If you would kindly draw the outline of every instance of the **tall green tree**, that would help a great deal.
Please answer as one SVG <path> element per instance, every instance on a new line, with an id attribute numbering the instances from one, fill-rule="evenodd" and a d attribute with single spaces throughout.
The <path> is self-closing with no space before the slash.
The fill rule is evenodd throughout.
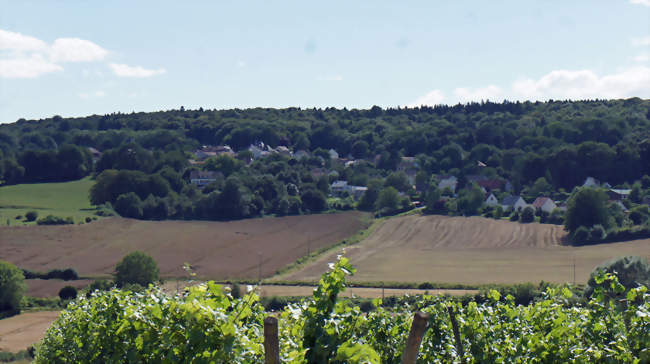
<path id="1" fill-rule="evenodd" d="M 5 311 L 18 311 L 20 308 L 20 303 L 26 288 L 24 281 L 24 276 L 22 271 L 11 263 L 0 260 L 0 312 Z"/>
<path id="2" fill-rule="evenodd" d="M 116 265 L 115 274 L 115 282 L 118 287 L 122 287 L 126 284 L 137 284 L 144 287 L 159 280 L 159 269 L 154 259 L 150 256 L 140 251 L 136 251 L 127 255 Z"/>
<path id="3" fill-rule="evenodd" d="M 582 187 L 577 189 L 570 197 L 567 203 L 567 209 L 565 217 L 565 228 L 572 234 L 581 226 L 589 228 L 595 225 L 601 225 L 605 228 L 612 226 L 612 220 L 610 214 L 607 209 L 607 195 L 601 190 L 588 187 Z"/>

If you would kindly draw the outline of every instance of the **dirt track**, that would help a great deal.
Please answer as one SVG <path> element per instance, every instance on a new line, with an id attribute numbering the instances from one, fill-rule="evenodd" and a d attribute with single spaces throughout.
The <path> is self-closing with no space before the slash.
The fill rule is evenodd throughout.
<path id="1" fill-rule="evenodd" d="M 59 311 L 42 311 L 38 312 L 30 312 L 0 320 L 0 351 L 6 351 L 15 353 L 26 349 L 43 338 L 46 331 L 52 323 L 59 316 Z"/>
<path id="2" fill-rule="evenodd" d="M 308 248 L 313 251 L 339 242 L 365 227 L 364 214 L 358 211 L 336 214 L 327 214 L 241 220 L 229 222 L 183 221 L 168 221 L 160 222 L 113 218 L 107 219 L 84 225 L 17 227 L 0 227 L 0 259 L 11 262 L 22 268 L 43 271 L 55 268 L 75 268 L 81 276 L 106 276 L 112 273 L 117 262 L 125 255 L 134 250 L 142 250 L 153 256 L 158 263 L 162 277 L 187 275 L 182 267 L 185 262 L 189 262 L 198 276 L 215 279 L 240 278 L 257 278 L 260 265 L 262 276 L 270 276 L 278 269 L 307 254 Z"/>
<path id="3" fill-rule="evenodd" d="M 628 242 L 580 247 L 563 246 L 562 241 L 566 235 L 561 226 L 534 223 L 526 224 L 475 217 L 417 216 L 413 215 L 389 219 L 358 245 L 346 248 L 346 254 L 358 271 L 352 280 L 365 281 L 392 281 L 465 283 L 469 284 L 496 283 L 537 282 L 542 280 L 557 282 L 573 282 L 574 260 L 576 283 L 585 282 L 592 269 L 605 260 L 624 255 L 650 256 L 650 240 L 640 240 Z M 314 280 L 327 269 L 327 262 L 331 262 L 339 252 L 335 252 L 320 259 L 298 271 L 277 278 L 292 280 Z"/>

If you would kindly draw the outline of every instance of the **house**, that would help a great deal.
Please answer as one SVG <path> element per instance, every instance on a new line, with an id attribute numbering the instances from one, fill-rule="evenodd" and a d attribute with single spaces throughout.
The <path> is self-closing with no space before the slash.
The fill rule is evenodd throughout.
<path id="1" fill-rule="evenodd" d="M 331 185 L 331 191 L 333 196 L 341 197 L 345 191 L 357 201 L 362 196 L 365 191 L 367 191 L 367 187 L 363 186 L 348 185 L 347 181 L 342 181 L 334 181 Z"/>
<path id="2" fill-rule="evenodd" d="M 327 169 L 320 167 L 315 168 L 311 169 L 310 174 L 311 172 L 312 177 L 317 178 L 319 178 L 328 174 L 329 171 Z"/>
<path id="3" fill-rule="evenodd" d="M 275 148 L 275 152 L 276 152 L 282 155 L 289 156 L 289 157 L 291 156 L 291 152 L 288 147 L 284 146 L 279 146 Z"/>
<path id="4" fill-rule="evenodd" d="M 224 176 L 221 172 L 195 170 L 190 172 L 190 183 L 195 185 L 199 187 L 203 187 L 213 182 L 216 182 L 217 178 Z"/>
<path id="5" fill-rule="evenodd" d="M 483 188 L 487 191 L 499 190 L 503 190 L 504 184 L 505 186 L 505 181 L 497 179 L 483 179 L 476 182 L 479 186 Z"/>
<path id="6" fill-rule="evenodd" d="M 628 198 L 630 193 L 631 193 L 631 189 L 610 189 L 606 192 L 609 197 L 610 201 L 620 201 Z"/>
<path id="7" fill-rule="evenodd" d="M 549 198 L 547 197 L 539 197 L 533 202 L 532 206 L 536 209 L 539 209 L 545 212 L 550 213 L 558 206 Z"/>
<path id="8" fill-rule="evenodd" d="M 610 188 L 612 187 L 608 182 L 602 183 L 598 180 L 590 176 L 585 179 L 585 181 L 582 186 L 585 187 L 597 187 Z"/>
<path id="9" fill-rule="evenodd" d="M 102 154 L 100 151 L 92 147 L 88 147 L 88 151 L 89 151 L 92 157 L 93 162 L 95 163 L 101 158 Z"/>
<path id="10" fill-rule="evenodd" d="M 502 201 L 501 205 L 504 210 L 508 210 L 511 209 L 515 211 L 521 210 L 525 208 L 527 204 L 523 198 L 519 196 L 510 195 L 510 196 L 505 197 Z"/>
<path id="11" fill-rule="evenodd" d="M 298 151 L 294 153 L 294 158 L 298 159 L 298 160 L 311 157 L 310 156 L 310 153 L 304 150 L 298 150 Z"/>
<path id="12" fill-rule="evenodd" d="M 198 161 L 204 160 L 210 157 L 215 157 L 222 154 L 227 154 L 233 157 L 235 154 L 231 148 L 227 145 L 217 146 L 205 146 L 205 145 L 198 149 L 193 153 Z"/>
<path id="13" fill-rule="evenodd" d="M 415 169 L 408 169 L 404 171 L 404 172 L 410 185 L 415 185 L 415 181 L 417 173 L 417 170 Z"/>
<path id="14" fill-rule="evenodd" d="M 253 159 L 258 159 L 262 157 L 265 151 L 262 146 L 255 145 L 251 144 L 248 148 L 248 152 L 249 151 L 252 153 Z"/>
<path id="15" fill-rule="evenodd" d="M 339 154 L 333 149 L 329 149 L 328 154 L 329 152 L 330 159 L 334 160 L 335 159 L 339 159 Z"/>
<path id="16" fill-rule="evenodd" d="M 488 206 L 497 206 L 498 204 L 498 200 L 494 194 L 490 193 L 484 203 Z"/>
<path id="17" fill-rule="evenodd" d="M 213 151 L 198 150 L 194 152 L 194 154 L 197 160 L 202 161 L 210 157 L 216 157 L 217 153 Z"/>
<path id="18" fill-rule="evenodd" d="M 449 188 L 454 194 L 458 183 L 458 179 L 454 176 L 439 176 L 439 178 L 438 189 L 442 191 L 447 188 Z"/>
<path id="19" fill-rule="evenodd" d="M 406 172 L 408 170 L 416 170 L 419 166 L 415 157 L 401 157 L 401 159 L 397 166 L 397 170 L 400 171 Z"/>

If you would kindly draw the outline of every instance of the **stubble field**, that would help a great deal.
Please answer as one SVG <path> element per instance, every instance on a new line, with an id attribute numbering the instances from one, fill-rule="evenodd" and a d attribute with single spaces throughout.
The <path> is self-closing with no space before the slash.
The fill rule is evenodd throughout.
<path id="1" fill-rule="evenodd" d="M 566 234 L 561 226 L 534 223 L 526 224 L 475 217 L 422 216 L 413 215 L 389 219 L 358 244 L 346 248 L 345 254 L 357 269 L 357 273 L 352 277 L 352 281 L 371 282 L 389 281 L 402 282 L 437 282 L 475 284 L 535 282 L 573 282 L 575 276 L 576 283 L 585 283 L 590 273 L 595 266 L 611 258 L 628 255 L 650 256 L 650 239 L 577 247 L 563 245 Z M 314 280 L 327 269 L 327 263 L 333 261 L 339 252 L 333 252 L 296 271 L 277 277 L 277 279 L 300 280 Z"/>

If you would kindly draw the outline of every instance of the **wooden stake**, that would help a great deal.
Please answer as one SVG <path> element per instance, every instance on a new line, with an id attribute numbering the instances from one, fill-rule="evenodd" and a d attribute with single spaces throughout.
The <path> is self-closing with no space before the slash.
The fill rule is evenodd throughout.
<path id="1" fill-rule="evenodd" d="M 264 333 L 265 363 L 268 364 L 280 364 L 279 351 L 278 326 L 278 321 L 275 317 L 269 316 L 264 319 Z"/>
<path id="2" fill-rule="evenodd" d="M 415 312 L 410 332 L 402 358 L 402 364 L 415 364 L 417 359 L 422 339 L 428 327 L 429 314 L 421 312 Z"/>
<path id="3" fill-rule="evenodd" d="M 458 325 L 455 314 L 454 309 L 449 305 L 447 308 L 450 318 L 455 341 L 458 354 L 460 357 L 460 362 L 463 364 L 465 363 L 464 356 L 464 352 Z"/>

